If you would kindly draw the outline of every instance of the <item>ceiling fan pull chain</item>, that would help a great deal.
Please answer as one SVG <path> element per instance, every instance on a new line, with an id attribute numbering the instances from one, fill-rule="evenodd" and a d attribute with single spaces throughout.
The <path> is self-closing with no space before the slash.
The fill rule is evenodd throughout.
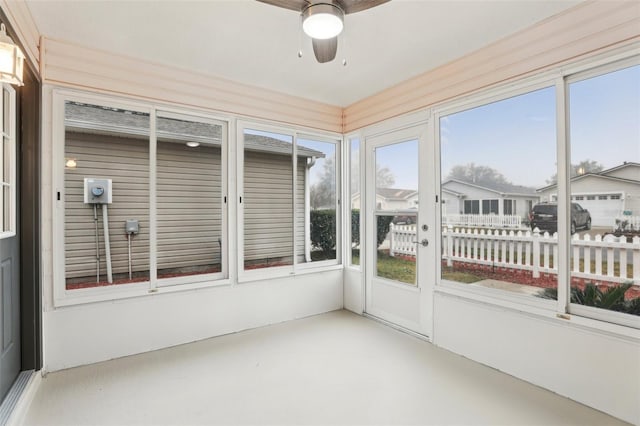
<path id="1" fill-rule="evenodd" d="M 342 36 L 341 34 L 342 42 L 342 46 L 343 55 L 342 64 L 345 68 L 347 65 L 348 49 L 347 36 L 346 31 L 343 31 Z"/>

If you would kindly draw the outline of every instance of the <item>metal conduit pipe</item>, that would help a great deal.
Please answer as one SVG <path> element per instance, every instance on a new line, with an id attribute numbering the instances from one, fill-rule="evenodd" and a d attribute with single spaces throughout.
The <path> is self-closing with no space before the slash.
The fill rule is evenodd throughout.
<path id="1" fill-rule="evenodd" d="M 107 269 L 107 280 L 110 285 L 113 281 L 112 272 L 111 257 L 110 248 L 109 229 L 107 208 L 107 204 L 102 204 L 103 218 L 103 222 L 105 245 L 105 253 Z"/>
<path id="2" fill-rule="evenodd" d="M 100 263 L 99 240 L 98 221 L 97 208 L 97 204 L 93 204 L 94 216 L 95 231 L 96 253 L 96 283 L 99 283 L 100 275 Z"/>

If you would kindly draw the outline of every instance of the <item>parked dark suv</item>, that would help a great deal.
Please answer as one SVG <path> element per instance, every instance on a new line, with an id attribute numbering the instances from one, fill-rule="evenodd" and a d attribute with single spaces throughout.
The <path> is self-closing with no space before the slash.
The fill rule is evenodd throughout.
<path id="1" fill-rule="evenodd" d="M 557 203 L 549 203 L 545 202 L 536 204 L 530 213 L 529 217 L 531 229 L 537 228 L 543 231 L 555 232 L 557 229 Z M 591 227 L 591 217 L 589 212 L 576 203 L 571 203 L 571 222 L 570 226 L 571 234 L 575 233 L 577 229 L 582 229 L 589 230 Z"/>

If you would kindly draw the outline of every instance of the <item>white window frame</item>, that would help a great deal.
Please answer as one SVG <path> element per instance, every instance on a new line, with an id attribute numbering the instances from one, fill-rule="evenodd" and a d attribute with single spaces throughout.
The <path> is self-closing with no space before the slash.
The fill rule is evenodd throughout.
<path id="1" fill-rule="evenodd" d="M 433 108 L 434 136 L 434 143 L 437 173 L 440 182 L 442 181 L 441 172 L 440 119 L 446 116 L 508 99 L 539 90 L 555 86 L 557 81 L 557 74 L 543 73 L 543 74 L 523 80 L 481 91 L 475 94 L 440 105 Z M 557 304 L 553 301 L 523 295 L 513 294 L 490 288 L 472 287 L 464 284 L 442 279 L 442 267 L 441 262 L 436 262 L 436 291 L 474 299 L 484 302 L 509 307 L 521 307 L 525 306 L 535 312 L 550 315 L 554 312 Z M 436 216 L 438 221 L 438 230 L 442 227 L 442 208 L 437 208 Z M 442 237 L 436 238 L 436 253 L 442 253 Z"/>
<path id="2" fill-rule="evenodd" d="M 563 201 L 558 204 L 558 215 L 566 220 L 558 221 L 558 252 L 559 256 L 558 275 L 558 301 L 552 301 L 524 296 L 509 294 L 494 289 L 474 288 L 457 283 L 441 279 L 441 262 L 437 262 L 437 279 L 435 291 L 521 311 L 545 317 L 566 320 L 586 329 L 595 329 L 617 336 L 640 338 L 640 318 L 627 314 L 583 306 L 569 305 L 570 279 L 570 239 L 568 227 L 570 199 L 569 195 L 570 185 L 569 179 L 570 161 L 568 134 L 568 112 L 567 81 L 572 82 L 575 74 L 585 79 L 619 69 L 623 63 L 640 61 L 640 44 L 636 43 L 603 54 L 508 83 L 481 90 L 473 94 L 434 106 L 432 110 L 432 117 L 434 124 L 434 143 L 437 173 L 441 181 L 440 162 L 440 132 L 439 125 L 441 117 L 478 107 L 544 88 L 555 86 L 556 99 L 558 196 Z M 436 238 L 437 252 L 441 252 L 442 243 L 441 238 Z M 437 208 L 438 227 L 441 227 L 441 208 Z"/>
<path id="3" fill-rule="evenodd" d="M 345 266 L 356 270 L 361 271 L 364 258 L 363 243 L 363 204 L 365 200 L 365 196 L 362 185 L 365 178 L 364 161 L 365 153 L 363 149 L 363 137 L 361 133 L 357 132 L 345 135 L 344 142 L 344 152 L 343 156 L 345 165 L 344 170 L 344 204 L 345 215 L 343 219 L 345 240 L 344 249 L 345 256 L 344 261 Z M 360 243 L 360 263 L 356 265 L 352 263 L 352 229 L 351 225 L 352 217 L 352 209 L 351 204 L 352 200 L 351 181 L 353 170 L 351 166 L 354 160 L 358 163 L 360 207 L 359 229 Z M 358 140 L 358 158 L 353 159 L 352 142 Z"/>
<path id="4" fill-rule="evenodd" d="M 8 213 L 8 229 L 0 232 L 0 239 L 10 238 L 16 236 L 16 217 L 17 213 L 16 198 L 16 125 L 16 93 L 14 88 L 8 83 L 2 83 L 2 99 L 0 99 L 0 118 L 8 124 L 8 128 L 2 128 L 2 142 L 0 158 L 3 175 L 0 179 L 0 184 L 3 193 L 0 195 L 4 201 L 4 188 L 9 187 L 9 206 L 2 205 L 1 218 L 4 227 L 5 213 Z M 8 95 L 8 111 L 4 109 L 5 105 L 4 99 L 5 93 Z M 4 172 L 8 171 L 8 181 L 4 181 Z M 4 153 L 8 151 L 9 155 L 8 159 L 4 157 Z"/>
<path id="5" fill-rule="evenodd" d="M 574 83 L 602 76 L 634 66 L 640 66 L 640 51 L 627 57 L 623 58 L 603 64 L 594 64 L 594 66 L 565 75 L 564 80 L 564 90 L 566 94 L 566 124 L 568 130 L 570 126 L 570 109 L 569 86 Z M 567 313 L 577 315 L 583 317 L 622 325 L 635 328 L 640 328 L 640 317 L 632 315 L 579 304 L 571 303 L 569 297 L 567 300 Z M 580 193 L 575 195 L 576 201 L 580 196 L 586 201 L 589 195 L 596 194 L 600 195 L 609 194 L 609 199 L 617 200 L 619 198 L 611 198 L 620 195 L 620 199 L 624 199 L 624 191 L 608 191 L 610 192 L 588 193 Z M 571 142 L 569 134 L 567 137 L 567 164 L 570 164 L 571 158 Z M 571 181 L 567 181 L 567 193 L 571 196 Z M 570 284 L 572 271 L 569 269 L 567 279 Z"/>
<path id="6" fill-rule="evenodd" d="M 232 279 L 229 269 L 232 254 L 229 250 L 223 257 L 223 272 L 214 274 L 195 275 L 157 280 L 157 249 L 156 196 L 155 192 L 156 182 L 156 116 L 157 111 L 213 121 L 224 125 L 223 136 L 227 142 L 229 138 L 229 119 L 203 111 L 176 108 L 170 105 L 156 104 L 119 97 L 75 90 L 52 87 L 51 101 L 52 159 L 52 210 L 53 304 L 55 308 L 72 305 L 144 296 L 149 294 L 191 290 L 200 288 L 230 285 Z M 149 280 L 130 284 L 67 290 L 65 272 L 64 222 L 65 218 L 64 168 L 65 136 L 65 101 L 79 102 L 107 107 L 123 109 L 148 114 L 150 119 L 149 138 L 149 187 L 150 251 Z M 229 163 L 226 152 L 228 143 L 223 143 L 223 169 L 228 170 Z M 228 219 L 223 221 L 223 241 L 229 241 Z M 228 197 L 227 174 L 223 179 L 223 191 Z M 223 206 L 223 217 L 229 217 L 229 203 Z"/>
<path id="7" fill-rule="evenodd" d="M 194 122 L 216 125 L 221 127 L 221 198 L 221 208 L 222 220 L 221 271 L 217 273 L 202 274 L 158 279 L 157 275 L 151 283 L 157 283 L 157 287 L 179 286 L 216 281 L 221 282 L 229 278 L 229 256 L 228 207 L 229 203 L 228 188 L 228 123 L 211 117 L 205 114 L 184 111 L 173 108 L 159 107 L 156 110 L 156 117 L 186 119 L 190 119 Z M 153 220 L 149 222 L 157 240 L 157 204 L 154 196 L 151 208 Z M 154 176 L 157 171 L 157 165 L 154 160 L 152 168 Z M 153 273 L 157 273 L 157 256 L 153 256 L 156 266 Z M 153 179 L 155 189 L 157 186 L 157 180 Z"/>
<path id="8" fill-rule="evenodd" d="M 306 132 L 296 132 L 295 140 L 296 150 L 296 158 L 293 164 L 297 164 L 297 152 L 298 140 L 301 139 L 317 142 L 329 143 L 334 145 L 335 159 L 336 164 L 335 167 L 335 186 L 336 190 L 334 200 L 336 227 L 336 255 L 335 259 L 324 260 L 320 261 L 312 261 L 304 263 L 297 263 L 297 254 L 294 249 L 294 270 L 297 272 L 329 266 L 333 266 L 342 264 L 342 217 L 341 213 L 342 209 L 342 169 L 342 140 L 342 136 L 333 138 L 311 134 Z M 305 202 L 305 217 L 310 213 L 309 207 Z M 310 227 L 310 223 L 305 219 L 305 227 Z M 305 245 L 310 243 L 310 241 L 305 241 Z M 296 200 L 294 195 L 294 206 Z"/>
<path id="9" fill-rule="evenodd" d="M 340 133 L 320 132 L 310 129 L 280 126 L 258 121 L 237 120 L 236 159 L 236 177 L 237 195 L 236 200 L 237 222 L 237 259 L 238 283 L 243 283 L 334 269 L 342 269 L 342 225 L 343 221 L 340 213 L 342 209 L 342 167 L 338 167 L 337 164 L 342 165 L 343 137 Z M 293 261 L 291 265 L 270 267 L 255 269 L 244 269 L 244 202 L 240 202 L 244 195 L 244 136 L 245 130 L 251 130 L 272 133 L 292 137 L 292 161 L 294 173 L 291 177 L 293 181 L 293 216 L 294 220 L 293 233 Z M 298 263 L 297 232 L 296 223 L 298 219 L 296 212 L 297 194 L 297 179 L 295 179 L 295 172 L 297 168 L 297 159 L 298 139 L 302 139 L 334 143 L 336 156 L 336 234 L 336 259 L 304 263 Z"/>

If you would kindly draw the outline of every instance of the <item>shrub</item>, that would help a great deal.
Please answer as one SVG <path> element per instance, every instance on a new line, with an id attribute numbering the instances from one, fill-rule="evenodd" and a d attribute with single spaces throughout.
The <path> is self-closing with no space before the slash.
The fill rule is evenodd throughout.
<path id="1" fill-rule="evenodd" d="M 379 216 L 377 219 L 377 246 L 381 245 L 389 231 L 389 228 L 393 218 L 392 216 Z M 360 243 L 360 209 L 352 209 L 351 214 L 351 224 L 352 246 L 358 246 Z"/>
<path id="2" fill-rule="evenodd" d="M 625 283 L 618 286 L 608 287 L 603 291 L 593 283 L 587 283 L 583 289 L 575 287 L 571 287 L 571 302 L 573 303 L 636 315 L 640 315 L 640 297 L 628 300 L 624 299 L 625 292 L 633 285 L 630 283 Z M 539 297 L 557 300 L 557 288 L 547 288 L 538 294 Z"/>
<path id="3" fill-rule="evenodd" d="M 377 216 L 377 248 L 381 245 L 389 231 L 390 225 L 393 219 L 393 216 Z"/>
<path id="4" fill-rule="evenodd" d="M 328 252 L 335 249 L 336 241 L 336 211 L 332 209 L 324 210 L 312 210 L 310 216 L 310 222 L 311 243 L 313 247 L 320 249 L 324 252 Z M 377 216 L 377 246 L 380 246 L 388 233 L 393 216 Z M 360 209 L 352 209 L 351 218 L 352 245 L 357 246 L 360 242 Z"/>
<path id="5" fill-rule="evenodd" d="M 351 209 L 351 230 L 352 246 L 358 246 L 360 243 L 360 209 Z"/>
<path id="6" fill-rule="evenodd" d="M 334 249 L 336 244 L 336 211 L 333 209 L 328 209 L 324 210 L 312 210 L 310 213 L 310 234 L 312 246 L 321 250 L 326 253 L 327 253 Z"/>

